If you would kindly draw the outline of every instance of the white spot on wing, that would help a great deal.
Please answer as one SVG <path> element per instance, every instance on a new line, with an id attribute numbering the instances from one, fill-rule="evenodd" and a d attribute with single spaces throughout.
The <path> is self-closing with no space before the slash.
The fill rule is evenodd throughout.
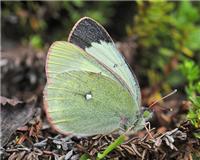
<path id="1" fill-rule="evenodd" d="M 88 100 L 89 100 L 93 98 L 91 93 L 87 93 L 85 96 L 85 99 Z"/>

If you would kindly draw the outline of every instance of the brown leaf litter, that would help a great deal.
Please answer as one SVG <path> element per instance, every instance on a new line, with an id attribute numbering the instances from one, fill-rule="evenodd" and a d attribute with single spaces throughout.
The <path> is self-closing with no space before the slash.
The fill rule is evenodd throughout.
<path id="1" fill-rule="evenodd" d="M 34 112 L 35 114 L 35 110 L 34 106 L 36 101 L 37 100 L 33 99 L 26 103 L 13 99 L 9 99 L 4 97 L 0 97 L 1 109 L 1 145 L 4 146 L 7 141 L 8 141 L 10 137 L 17 129 L 18 128 L 24 125 L 33 118 Z"/>

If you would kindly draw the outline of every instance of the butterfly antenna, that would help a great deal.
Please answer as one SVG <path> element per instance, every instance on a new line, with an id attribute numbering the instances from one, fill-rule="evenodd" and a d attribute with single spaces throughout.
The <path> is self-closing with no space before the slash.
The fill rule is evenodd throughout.
<path id="1" fill-rule="evenodd" d="M 177 89 L 175 89 L 175 90 L 165 96 L 160 99 L 159 99 L 152 103 L 149 107 L 150 108 L 157 103 L 162 100 L 165 99 L 170 96 L 176 93 L 177 91 Z"/>

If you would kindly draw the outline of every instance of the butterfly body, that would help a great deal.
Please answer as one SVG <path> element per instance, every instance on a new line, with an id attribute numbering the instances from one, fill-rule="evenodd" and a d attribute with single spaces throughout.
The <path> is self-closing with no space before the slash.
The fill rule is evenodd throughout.
<path id="1" fill-rule="evenodd" d="M 70 42 L 61 41 L 55 42 L 50 48 L 47 57 L 46 69 L 47 77 L 47 84 L 44 91 L 45 109 L 48 118 L 53 127 L 57 130 L 65 134 L 71 133 L 71 134 L 83 136 L 87 136 L 99 134 L 107 134 L 120 129 L 121 126 L 130 127 L 134 125 L 135 130 L 136 130 L 144 126 L 144 120 L 140 112 L 141 97 L 138 83 L 135 77 L 131 72 L 123 57 L 116 48 L 113 41 L 103 27 L 93 20 L 87 17 L 85 17 L 78 21 L 71 32 L 68 41 Z"/>

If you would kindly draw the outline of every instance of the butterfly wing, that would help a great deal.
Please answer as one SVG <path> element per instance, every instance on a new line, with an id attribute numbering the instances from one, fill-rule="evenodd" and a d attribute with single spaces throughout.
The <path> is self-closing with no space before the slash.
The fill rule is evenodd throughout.
<path id="1" fill-rule="evenodd" d="M 112 78 L 116 79 L 110 74 L 102 67 L 98 64 L 82 50 L 76 46 L 70 43 L 63 41 L 56 41 L 58 42 L 54 42 L 50 48 L 48 54 L 47 53 L 46 70 L 47 80 L 50 80 L 54 78 L 57 74 L 65 72 L 74 71 L 81 71 L 79 70 L 85 71 L 99 73 L 101 73 L 111 78 Z"/>
<path id="2" fill-rule="evenodd" d="M 102 66 L 100 65 L 84 51 L 78 47 L 67 42 L 55 42 L 50 48 L 48 53 L 46 66 L 47 80 L 47 84 L 44 92 L 45 110 L 48 118 L 53 127 L 57 130 L 63 133 L 71 133 L 75 135 L 87 135 L 104 134 L 109 133 L 117 129 L 119 129 L 121 124 L 131 125 L 137 122 L 137 105 L 126 88 L 123 87 L 115 77 Z M 125 118 L 126 122 L 122 122 Z"/>
<path id="3" fill-rule="evenodd" d="M 118 75 L 118 80 L 122 79 L 126 84 L 128 89 L 137 103 L 138 111 L 141 104 L 141 95 L 139 85 L 135 75 L 130 69 L 126 62 L 125 61 L 124 57 L 120 54 L 111 38 L 104 28 L 98 23 L 92 19 L 87 17 L 84 17 L 77 22 L 72 30 L 68 39 L 68 41 L 74 44 L 75 44 L 83 49 L 106 67 L 115 75 Z"/>
<path id="4" fill-rule="evenodd" d="M 51 122 L 56 129 L 62 132 L 66 132 L 71 133 L 75 135 L 86 136 L 98 134 L 106 134 L 118 129 L 123 122 L 122 120 L 125 119 L 132 125 L 132 117 L 136 110 L 132 107 L 136 105 L 127 90 L 125 89 L 115 81 L 105 76 L 101 75 L 97 73 L 90 72 L 74 71 L 63 73 L 57 75 L 53 83 L 49 84 L 46 88 L 46 100 L 48 104 L 47 114 Z"/>

